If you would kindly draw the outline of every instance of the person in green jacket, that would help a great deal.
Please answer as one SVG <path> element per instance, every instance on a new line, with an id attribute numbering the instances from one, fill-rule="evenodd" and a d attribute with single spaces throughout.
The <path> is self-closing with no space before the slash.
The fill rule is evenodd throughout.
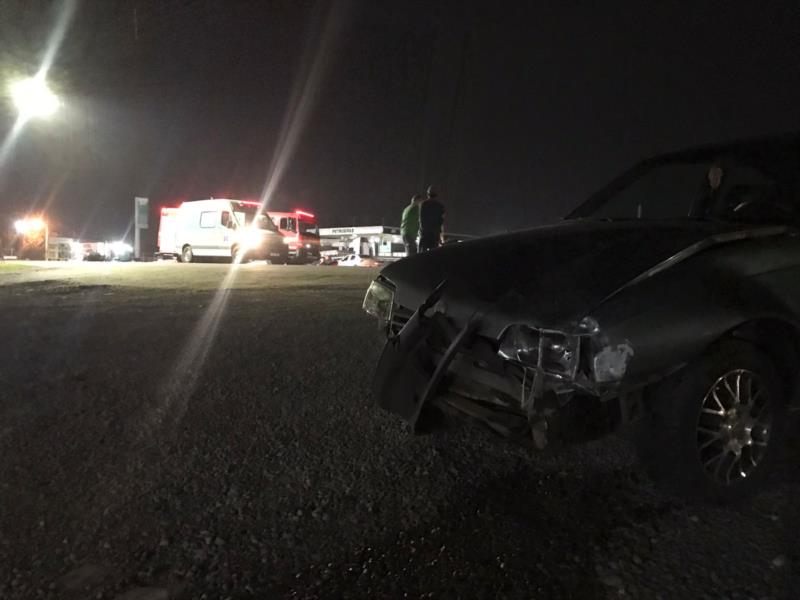
<path id="1" fill-rule="evenodd" d="M 420 194 L 415 194 L 412 198 L 410 203 L 403 211 L 401 221 L 401 234 L 406 250 L 406 255 L 411 256 L 417 254 L 417 238 L 419 233 L 420 223 L 419 215 L 420 213 L 420 206 L 425 197 Z"/>

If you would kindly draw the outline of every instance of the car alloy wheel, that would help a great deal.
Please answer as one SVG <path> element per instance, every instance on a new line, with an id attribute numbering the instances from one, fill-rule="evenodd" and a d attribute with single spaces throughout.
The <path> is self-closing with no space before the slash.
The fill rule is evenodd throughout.
<path id="1" fill-rule="evenodd" d="M 704 397 L 697 422 L 697 452 L 705 474 L 713 481 L 721 485 L 730 486 L 748 477 L 759 467 L 768 447 L 773 420 L 768 389 L 756 373 L 745 369 L 735 369 L 726 373 L 715 381 Z"/>

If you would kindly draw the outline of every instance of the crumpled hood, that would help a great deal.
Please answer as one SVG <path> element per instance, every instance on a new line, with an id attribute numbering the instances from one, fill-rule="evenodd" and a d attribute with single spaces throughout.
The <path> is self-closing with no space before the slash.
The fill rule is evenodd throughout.
<path id="1" fill-rule="evenodd" d="M 381 274 L 397 286 L 396 302 L 414 310 L 442 280 L 447 280 L 445 298 L 452 306 L 461 305 L 467 310 L 498 311 L 510 316 L 515 314 L 537 321 L 543 326 L 553 326 L 570 318 L 577 318 L 589 311 L 622 286 L 654 266 L 684 249 L 713 235 L 748 228 L 743 225 L 695 221 L 650 222 L 634 221 L 611 222 L 591 221 L 566 221 L 554 225 L 466 242 L 452 244 L 427 253 L 401 260 L 384 268 Z"/>

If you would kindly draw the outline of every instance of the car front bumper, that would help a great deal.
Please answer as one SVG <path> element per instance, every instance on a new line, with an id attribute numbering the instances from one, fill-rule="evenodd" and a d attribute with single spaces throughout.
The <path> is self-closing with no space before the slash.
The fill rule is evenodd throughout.
<path id="1" fill-rule="evenodd" d="M 288 252 L 286 246 L 282 243 L 265 243 L 245 251 L 245 258 L 257 260 L 268 260 L 276 262 L 286 262 L 288 258 Z"/>
<path id="2" fill-rule="evenodd" d="M 565 441 L 584 439 L 612 428 L 619 419 L 619 405 L 605 401 L 579 378 L 570 380 L 532 371 L 498 356 L 497 342 L 480 335 L 481 314 L 477 312 L 465 322 L 457 323 L 442 312 L 431 310 L 440 297 L 437 290 L 413 313 L 395 305 L 388 328 L 388 337 L 376 369 L 373 392 L 379 406 L 399 416 L 418 433 L 428 432 L 447 422 L 446 416 L 466 417 L 480 422 L 502 436 L 530 442 L 540 449 Z"/>
<path id="3" fill-rule="evenodd" d="M 288 256 L 290 260 L 298 262 L 314 262 L 319 260 L 320 256 L 319 249 L 314 247 L 310 248 L 301 247 L 303 248 L 289 249 L 288 252 Z"/>

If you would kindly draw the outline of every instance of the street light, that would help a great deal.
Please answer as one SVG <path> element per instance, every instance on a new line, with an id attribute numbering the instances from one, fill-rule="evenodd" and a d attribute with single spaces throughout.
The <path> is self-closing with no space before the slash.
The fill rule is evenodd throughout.
<path id="1" fill-rule="evenodd" d="M 29 218 L 17 220 L 14 225 L 18 234 L 25 236 L 31 236 L 44 230 L 44 261 L 48 260 L 49 232 L 49 226 L 47 222 L 41 218 L 37 217 Z"/>
<path id="2" fill-rule="evenodd" d="M 22 119 L 26 120 L 30 118 L 48 118 L 54 114 L 61 104 L 59 97 L 51 91 L 42 77 L 38 76 L 21 80 L 11 83 L 10 88 L 11 97 Z"/>

